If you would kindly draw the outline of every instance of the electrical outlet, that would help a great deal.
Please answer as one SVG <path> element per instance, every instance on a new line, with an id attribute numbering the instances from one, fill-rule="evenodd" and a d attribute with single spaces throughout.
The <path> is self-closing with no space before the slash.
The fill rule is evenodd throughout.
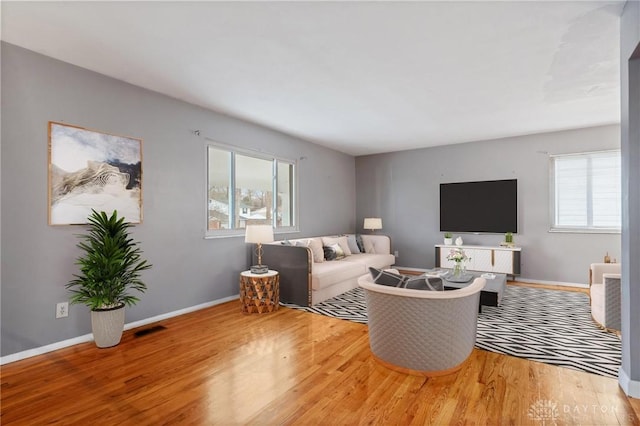
<path id="1" fill-rule="evenodd" d="M 396 250 L 394 253 L 395 258 L 396 257 L 399 257 L 399 251 Z"/>
<path id="2" fill-rule="evenodd" d="M 61 302 L 56 304 L 56 319 L 66 317 L 68 317 L 68 302 Z"/>

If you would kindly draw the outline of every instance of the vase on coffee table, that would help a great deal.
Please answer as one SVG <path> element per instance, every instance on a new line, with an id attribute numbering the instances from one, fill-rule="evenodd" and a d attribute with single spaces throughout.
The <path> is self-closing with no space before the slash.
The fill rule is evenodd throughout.
<path id="1" fill-rule="evenodd" d="M 452 272 L 453 277 L 457 278 L 461 278 L 466 273 L 465 269 L 466 269 L 462 263 L 463 262 L 456 262 L 454 265 Z"/>

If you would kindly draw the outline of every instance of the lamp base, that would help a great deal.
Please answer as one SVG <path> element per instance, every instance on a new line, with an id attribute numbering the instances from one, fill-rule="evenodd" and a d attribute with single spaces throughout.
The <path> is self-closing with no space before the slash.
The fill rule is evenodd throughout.
<path id="1" fill-rule="evenodd" d="M 251 273 L 256 274 L 264 274 L 268 273 L 269 269 L 267 265 L 252 265 L 250 269 Z"/>

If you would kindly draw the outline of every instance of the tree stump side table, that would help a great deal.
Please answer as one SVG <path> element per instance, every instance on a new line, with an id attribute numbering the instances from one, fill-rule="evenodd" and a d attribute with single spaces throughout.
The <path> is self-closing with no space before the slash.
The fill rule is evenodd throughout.
<path id="1" fill-rule="evenodd" d="M 240 299 L 241 311 L 246 314 L 257 313 L 270 313 L 278 310 L 279 306 L 279 272 L 270 269 L 266 274 L 254 274 L 249 271 L 245 271 L 240 274 Z"/>

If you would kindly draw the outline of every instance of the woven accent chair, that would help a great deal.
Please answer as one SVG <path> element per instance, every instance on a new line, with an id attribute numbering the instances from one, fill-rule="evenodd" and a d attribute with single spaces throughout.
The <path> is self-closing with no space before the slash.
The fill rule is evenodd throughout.
<path id="1" fill-rule="evenodd" d="M 592 317 L 600 326 L 609 331 L 619 331 L 621 328 L 621 286 L 620 279 L 621 265 L 618 263 L 613 264 L 599 263 L 590 264 L 590 300 Z"/>
<path id="2" fill-rule="evenodd" d="M 385 367 L 405 373 L 424 376 L 435 376 L 452 373 L 458 370 L 470 355 L 475 344 L 480 291 L 485 287 L 486 280 L 478 278 L 466 288 L 446 291 L 434 291 L 407 289 L 375 284 L 370 274 L 359 277 L 358 282 L 365 292 L 368 320 L 368 330 L 371 350 L 375 359 Z"/>

